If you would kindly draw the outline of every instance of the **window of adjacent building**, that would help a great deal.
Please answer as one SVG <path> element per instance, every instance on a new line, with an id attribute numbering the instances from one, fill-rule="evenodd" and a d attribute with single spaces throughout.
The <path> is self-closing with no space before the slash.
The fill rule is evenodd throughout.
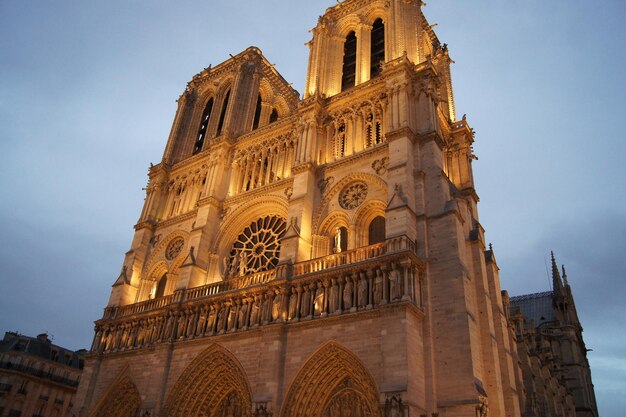
<path id="1" fill-rule="evenodd" d="M 355 85 L 356 70 L 357 40 L 355 32 L 353 31 L 348 34 L 344 43 L 344 51 L 342 75 L 342 83 L 341 90 L 343 91 Z"/>
<path id="2" fill-rule="evenodd" d="M 229 89 L 226 94 L 222 104 L 222 107 L 218 124 L 217 131 L 217 136 L 220 136 L 222 133 L 226 115 L 227 110 L 231 91 Z"/>
<path id="3" fill-rule="evenodd" d="M 193 154 L 199 153 L 202 150 L 204 143 L 208 127 L 212 111 L 214 102 L 212 97 L 207 103 L 203 112 L 202 119 L 197 138 L 195 144 Z"/>
<path id="4" fill-rule="evenodd" d="M 370 79 L 380 75 L 381 71 L 381 66 L 385 59 L 385 41 L 384 24 L 382 19 L 377 19 L 373 24 L 371 35 L 371 58 Z"/>
<path id="5" fill-rule="evenodd" d="M 379 216 L 372 220 L 369 226 L 369 234 L 368 232 L 369 240 L 369 245 L 374 245 L 372 244 L 380 243 L 385 241 L 385 236 L 386 232 L 385 225 L 385 217 Z"/>
<path id="6" fill-rule="evenodd" d="M 253 130 L 257 129 L 259 126 L 262 108 L 262 99 L 260 93 L 257 100 L 256 106 L 253 123 Z"/>

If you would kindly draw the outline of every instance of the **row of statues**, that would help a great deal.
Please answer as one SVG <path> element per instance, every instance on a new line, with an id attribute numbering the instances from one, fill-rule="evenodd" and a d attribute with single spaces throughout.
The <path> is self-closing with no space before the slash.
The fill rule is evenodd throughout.
<path id="1" fill-rule="evenodd" d="M 226 299 L 218 295 L 213 297 L 221 300 L 198 302 L 188 305 L 174 305 L 160 313 L 141 318 L 127 319 L 122 318 L 109 322 L 99 323 L 96 327 L 96 333 L 91 351 L 106 352 L 133 349 L 164 342 L 197 338 L 246 330 L 273 323 L 297 322 L 326 316 L 371 309 L 377 306 L 402 300 L 411 300 L 419 303 L 421 290 L 414 267 L 393 264 L 349 272 L 342 276 L 291 283 L 281 287 L 260 288 L 253 294 L 238 294 Z"/>

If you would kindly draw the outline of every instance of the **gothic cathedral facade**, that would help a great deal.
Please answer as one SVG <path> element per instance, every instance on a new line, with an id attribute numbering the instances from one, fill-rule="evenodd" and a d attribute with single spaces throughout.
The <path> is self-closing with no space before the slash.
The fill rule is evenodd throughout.
<path id="1" fill-rule="evenodd" d="M 178 109 L 161 163 L 150 167 L 146 199 L 132 242 L 102 318 L 97 321 L 93 346 L 87 358 L 76 405 L 81 417 L 236 417 L 273 415 L 277 417 L 379 417 L 386 416 L 497 417 L 526 415 L 522 370 L 517 355 L 516 335 L 503 300 L 495 258 L 484 242 L 472 172 L 474 134 L 465 118 L 456 117 L 447 47 L 441 44 L 422 13 L 420 0 L 346 0 L 328 9 L 312 32 L 306 87 L 302 98 L 254 46 L 223 63 L 194 75 L 178 102 Z M 573 408 L 561 407 L 557 416 L 576 417 Z"/>

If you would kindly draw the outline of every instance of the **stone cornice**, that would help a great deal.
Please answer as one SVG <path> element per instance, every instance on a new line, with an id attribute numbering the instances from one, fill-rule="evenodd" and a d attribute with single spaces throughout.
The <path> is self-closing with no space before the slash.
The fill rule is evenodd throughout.
<path id="1" fill-rule="evenodd" d="M 218 199 L 217 198 L 213 196 L 209 196 L 198 200 L 198 207 L 202 207 L 205 206 L 210 205 L 218 209 L 221 209 L 223 205 L 223 201 Z"/>
<path id="2" fill-rule="evenodd" d="M 319 167 L 319 172 L 324 176 L 329 172 L 338 169 L 343 166 L 348 164 L 352 164 L 357 161 L 361 159 L 367 159 L 372 157 L 379 156 L 379 154 L 388 155 L 388 143 L 384 141 L 384 143 L 368 148 L 362 151 L 352 155 L 343 158 L 336 161 L 330 162 Z"/>
<path id="3" fill-rule="evenodd" d="M 229 206 L 238 204 L 246 200 L 251 200 L 265 194 L 268 194 L 285 189 L 293 183 L 293 178 L 290 177 L 264 186 L 259 188 L 236 195 L 237 196 L 227 197 L 224 202 L 224 206 Z"/>
<path id="4" fill-rule="evenodd" d="M 404 137 L 408 138 L 414 144 L 419 136 L 408 126 L 404 126 L 397 129 L 393 131 L 386 133 L 385 136 L 388 142 Z"/>
<path id="5" fill-rule="evenodd" d="M 193 219 L 195 217 L 197 213 L 197 209 L 195 209 L 191 211 L 177 216 L 158 223 L 155 228 L 163 228 L 168 227 L 172 225 Z"/>

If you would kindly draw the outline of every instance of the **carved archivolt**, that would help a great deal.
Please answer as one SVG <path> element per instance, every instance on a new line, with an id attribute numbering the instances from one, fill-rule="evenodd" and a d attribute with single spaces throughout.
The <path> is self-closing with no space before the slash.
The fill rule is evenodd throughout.
<path id="1" fill-rule="evenodd" d="M 387 184 L 379 177 L 374 175 L 363 173 L 355 173 L 345 177 L 335 184 L 331 189 L 326 192 L 315 213 L 313 221 L 313 230 L 318 233 L 322 216 L 327 209 L 330 202 L 350 183 L 359 181 L 369 185 L 371 190 L 377 188 L 387 193 Z"/>
<path id="2" fill-rule="evenodd" d="M 176 269 L 183 261 L 186 254 L 185 247 L 189 239 L 189 234 L 181 230 L 178 230 L 161 239 L 154 249 L 144 269 L 147 272 L 144 274 L 144 279 L 154 278 L 155 269 L 160 269 L 158 264 L 162 264 L 167 260 L 166 264 L 168 267 L 166 272 L 171 272 Z M 182 242 L 182 246 L 175 242 Z"/>
<path id="3" fill-rule="evenodd" d="M 141 406 L 141 398 L 138 390 L 128 375 L 124 375 L 114 382 L 103 396 L 89 416 L 92 417 L 125 417 L 134 416 L 139 410 Z"/>
<path id="4" fill-rule="evenodd" d="M 169 394 L 164 410 L 163 415 L 169 417 L 203 416 L 208 417 L 246 417 L 250 415 L 251 405 L 251 395 L 247 379 L 241 365 L 232 353 L 218 345 L 213 345 L 195 359 L 185 370 Z"/>
<path id="5" fill-rule="evenodd" d="M 308 359 L 291 383 L 281 414 L 284 417 L 346 417 L 351 416 L 380 417 L 380 409 L 378 401 L 378 392 L 370 373 L 356 356 L 346 348 L 333 341 L 324 345 Z"/>
<path id="6" fill-rule="evenodd" d="M 273 195 L 263 195 L 232 210 L 229 210 L 222 222 L 222 226 L 215 240 L 213 252 L 224 255 L 231 249 L 232 244 L 242 230 L 252 222 L 263 216 L 272 215 L 276 215 L 283 218 L 287 218 L 287 213 L 288 203 L 286 198 Z"/>

